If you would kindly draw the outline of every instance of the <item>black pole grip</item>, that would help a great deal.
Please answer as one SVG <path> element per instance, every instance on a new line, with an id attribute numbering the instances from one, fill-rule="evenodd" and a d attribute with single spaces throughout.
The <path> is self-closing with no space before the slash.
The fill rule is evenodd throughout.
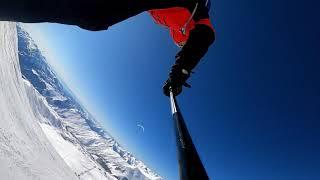
<path id="1" fill-rule="evenodd" d="M 179 108 L 175 97 L 171 91 L 170 93 L 170 97 L 172 113 L 174 124 L 175 135 L 176 137 L 177 152 L 179 164 L 179 170 L 180 180 L 207 180 L 209 179 L 205 169 L 202 163 L 195 147 L 193 143 L 182 115 Z"/>

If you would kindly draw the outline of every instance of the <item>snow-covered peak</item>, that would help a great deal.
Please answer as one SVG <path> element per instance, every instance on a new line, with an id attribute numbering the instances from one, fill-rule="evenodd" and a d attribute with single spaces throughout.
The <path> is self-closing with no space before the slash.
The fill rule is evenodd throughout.
<path id="1" fill-rule="evenodd" d="M 45 133 L 61 156 L 77 175 L 81 179 L 112 179 L 153 180 L 158 180 L 163 179 L 144 164 L 144 163 L 136 158 L 129 152 L 120 146 L 104 129 L 101 125 L 81 104 L 70 91 L 61 81 L 53 69 L 48 63 L 28 33 L 18 26 L 19 48 L 19 52 L 21 71 L 26 82 L 26 88 L 30 102 L 32 102 L 34 114 L 39 114 L 39 121 Z"/>
<path id="2" fill-rule="evenodd" d="M 16 180 L 20 179 L 29 180 L 41 179 L 52 180 L 75 180 L 77 178 L 73 171 L 68 167 L 63 159 L 62 159 L 48 140 L 39 125 L 39 120 L 36 113 L 33 111 L 33 107 L 28 98 L 23 81 L 18 58 L 17 35 L 15 23 L 0 22 L 0 178 L 4 180 Z"/>

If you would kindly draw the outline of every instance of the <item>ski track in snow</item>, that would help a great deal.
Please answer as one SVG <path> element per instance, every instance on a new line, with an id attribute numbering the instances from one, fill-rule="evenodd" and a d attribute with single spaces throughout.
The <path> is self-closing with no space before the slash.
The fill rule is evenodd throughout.
<path id="1" fill-rule="evenodd" d="M 0 176 L 1 180 L 39 180 L 69 180 L 78 179 L 77 177 L 56 151 L 54 147 L 49 142 L 39 124 L 37 116 L 32 108 L 30 104 L 22 77 L 18 57 L 17 36 L 16 23 L 0 22 Z"/>

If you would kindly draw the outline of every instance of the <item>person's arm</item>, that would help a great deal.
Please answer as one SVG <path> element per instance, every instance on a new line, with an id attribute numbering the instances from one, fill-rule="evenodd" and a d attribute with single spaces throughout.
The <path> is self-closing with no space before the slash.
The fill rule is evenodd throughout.
<path id="1" fill-rule="evenodd" d="M 215 38 L 215 34 L 213 28 L 209 26 L 202 24 L 197 24 L 193 30 L 191 30 L 189 37 L 186 43 L 182 48 L 177 54 L 175 63 L 172 67 L 168 79 L 165 83 L 163 87 L 163 91 L 166 96 L 170 96 L 170 87 L 173 92 L 175 96 L 180 94 L 182 91 L 182 85 L 186 85 L 186 81 L 190 76 L 192 70 L 194 69 L 201 59 L 207 52 L 210 45 L 214 42 Z"/>
<path id="2" fill-rule="evenodd" d="M 178 53 L 177 52 L 176 59 L 176 63 L 174 64 L 177 64 L 182 68 L 186 70 L 190 73 L 196 66 L 204 55 L 205 55 L 208 50 L 209 46 L 214 42 L 215 38 L 215 34 L 213 28 L 207 25 L 203 24 L 197 24 L 193 30 L 191 30 L 189 37 L 186 43 Z"/>
<path id="3" fill-rule="evenodd" d="M 190 32 L 188 39 L 185 44 L 182 48 L 177 54 L 175 63 L 172 67 L 169 76 L 168 80 L 164 83 L 163 90 L 165 95 L 169 96 L 170 92 L 170 88 L 173 92 L 175 96 L 182 92 L 182 87 L 183 85 L 187 86 L 186 81 L 189 78 L 192 71 L 197 65 L 203 56 L 207 53 L 208 49 L 215 39 L 215 32 L 213 27 L 209 19 L 208 9 L 203 4 L 199 4 L 196 12 L 193 17 L 193 21 L 195 22 L 195 26 Z M 193 9 L 190 6 L 189 10 Z"/>

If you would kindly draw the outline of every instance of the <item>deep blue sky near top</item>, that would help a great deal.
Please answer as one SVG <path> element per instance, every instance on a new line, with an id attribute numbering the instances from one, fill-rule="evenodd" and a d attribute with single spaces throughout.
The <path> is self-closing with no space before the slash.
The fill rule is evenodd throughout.
<path id="1" fill-rule="evenodd" d="M 269 179 L 277 180 L 294 179 L 320 179 L 320 130 L 319 39 L 319 26 L 316 5 L 311 2 L 293 1 L 289 2 L 272 0 L 263 2 L 258 1 L 214 0 L 211 14 L 212 20 L 217 32 L 217 40 L 203 60 L 190 81 L 194 87 L 185 91 L 179 98 L 179 102 L 189 128 L 207 171 L 212 179 L 260 180 Z M 31 30 L 38 31 L 45 39 L 48 51 L 53 54 L 50 62 L 70 87 L 122 145 L 166 179 L 173 180 L 178 179 L 175 145 L 168 99 L 162 95 L 161 85 L 166 79 L 169 68 L 174 60 L 174 56 L 178 49 L 169 37 L 167 30 L 154 24 L 148 14 L 144 13 L 112 27 L 108 31 L 92 32 L 81 30 L 77 27 L 49 24 L 32 25 Z M 144 134 L 136 127 L 138 122 L 145 126 Z"/>

